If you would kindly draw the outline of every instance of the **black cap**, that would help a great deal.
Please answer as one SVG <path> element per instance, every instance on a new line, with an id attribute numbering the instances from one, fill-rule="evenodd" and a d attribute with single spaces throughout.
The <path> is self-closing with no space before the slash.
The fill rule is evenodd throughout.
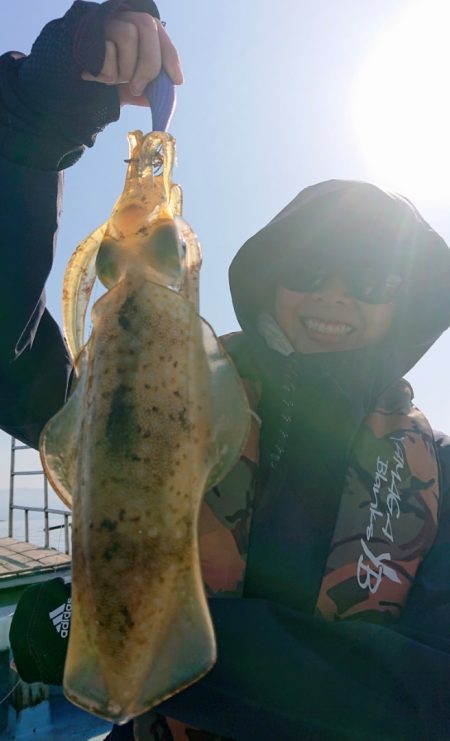
<path id="1" fill-rule="evenodd" d="M 30 683 L 39 681 L 48 684 L 62 684 L 69 635 L 71 612 L 71 592 L 70 585 L 65 584 L 61 577 L 28 587 L 21 595 L 12 620 L 9 636 L 14 659 L 19 676 L 25 681 Z"/>

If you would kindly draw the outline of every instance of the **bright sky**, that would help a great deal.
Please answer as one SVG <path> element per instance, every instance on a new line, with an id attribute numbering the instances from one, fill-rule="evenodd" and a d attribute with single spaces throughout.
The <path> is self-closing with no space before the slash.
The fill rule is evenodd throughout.
<path id="1" fill-rule="evenodd" d="M 306 185 L 332 178 L 348 178 L 373 181 L 397 190 L 411 199 L 434 228 L 450 241 L 450 98 L 448 82 L 450 63 L 446 34 L 450 25 L 449 0 L 339 0 L 286 0 L 277 4 L 268 0 L 246 0 L 242 4 L 193 0 L 181 3 L 160 0 L 160 11 L 182 58 L 186 81 L 178 96 L 178 106 L 171 129 L 177 140 L 179 165 L 175 177 L 184 189 L 184 216 L 197 232 L 203 245 L 202 312 L 219 334 L 237 328 L 228 292 L 227 268 L 238 247 Z M 54 271 L 48 285 L 48 303 L 59 319 L 63 271 L 75 246 L 107 217 L 122 188 L 127 130 L 150 128 L 150 114 L 142 109 L 128 108 L 75 167 L 67 172 L 64 210 Z M 409 375 L 416 392 L 416 401 L 435 427 L 450 431 L 450 399 L 447 393 L 450 341 L 448 332 Z M 44 23 L 63 14 L 71 3 L 65 0 L 16 0 L 3 4 L 0 32 L 0 48 L 27 51 Z M 7 486 L 10 441 L 0 434 L 0 489 Z"/>

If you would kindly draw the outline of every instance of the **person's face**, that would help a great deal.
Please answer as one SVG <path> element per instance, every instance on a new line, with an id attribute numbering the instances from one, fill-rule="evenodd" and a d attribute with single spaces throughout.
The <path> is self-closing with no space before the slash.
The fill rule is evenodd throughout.
<path id="1" fill-rule="evenodd" d="M 391 324 L 394 311 L 394 302 L 377 304 L 365 302 L 352 297 L 340 272 L 335 272 L 315 290 L 300 292 L 289 290 L 278 283 L 275 300 L 275 319 L 297 352 L 310 353 L 350 350 L 364 347 L 377 342 L 385 336 Z"/>

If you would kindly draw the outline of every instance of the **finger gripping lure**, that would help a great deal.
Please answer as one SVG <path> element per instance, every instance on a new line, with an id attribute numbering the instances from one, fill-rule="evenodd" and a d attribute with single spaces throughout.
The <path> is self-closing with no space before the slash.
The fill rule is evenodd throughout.
<path id="1" fill-rule="evenodd" d="M 139 715 L 201 677 L 212 667 L 216 657 L 215 638 L 202 583 L 197 546 L 197 522 L 203 494 L 229 471 L 239 457 L 248 434 L 249 416 L 246 398 L 237 373 L 210 327 L 198 314 L 198 277 L 201 259 L 197 237 L 181 216 L 182 190 L 171 182 L 176 143 L 168 133 L 129 134 L 130 152 L 125 187 L 108 221 L 78 246 L 66 270 L 63 295 L 65 335 L 76 373 L 75 388 L 62 410 L 50 420 L 41 437 L 41 453 L 47 477 L 64 502 L 73 508 L 73 615 L 64 679 L 65 693 L 75 704 L 119 724 Z M 91 337 L 84 343 L 84 323 L 92 287 L 97 276 L 107 290 L 93 306 Z"/>

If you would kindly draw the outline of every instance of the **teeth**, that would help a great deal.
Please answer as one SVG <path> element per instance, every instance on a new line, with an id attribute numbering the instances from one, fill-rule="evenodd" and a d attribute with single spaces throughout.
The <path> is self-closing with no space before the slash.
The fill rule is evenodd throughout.
<path id="1" fill-rule="evenodd" d="M 334 322 L 332 323 L 312 318 L 302 318 L 302 321 L 307 330 L 326 335 L 348 335 L 353 329 L 353 327 L 347 324 L 340 322 Z"/>

